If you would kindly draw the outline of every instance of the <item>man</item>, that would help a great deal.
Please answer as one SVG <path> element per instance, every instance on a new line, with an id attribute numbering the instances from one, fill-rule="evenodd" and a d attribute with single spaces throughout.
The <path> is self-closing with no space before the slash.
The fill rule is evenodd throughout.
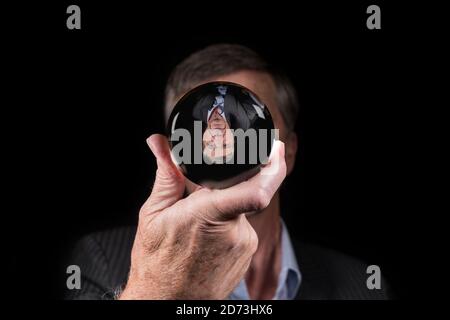
<path id="1" fill-rule="evenodd" d="M 193 109 L 194 117 L 199 118 L 204 122 L 206 122 L 206 128 L 203 134 L 203 151 L 204 157 L 209 164 L 227 162 L 234 154 L 233 136 L 228 122 L 229 116 L 229 107 L 225 112 L 225 101 L 228 88 L 227 86 L 220 85 L 216 87 L 218 91 L 214 93 L 214 102 L 209 106 L 199 102 Z"/>
<path id="2" fill-rule="evenodd" d="M 209 159 L 207 163 L 213 164 L 214 163 L 225 163 L 234 156 L 233 134 L 225 118 L 223 109 L 214 108 L 208 116 L 207 127 L 203 135 L 203 155 Z"/>
<path id="3" fill-rule="evenodd" d="M 198 119 L 207 125 L 203 135 L 203 152 L 205 160 L 208 164 L 229 162 L 234 157 L 234 138 L 232 129 L 240 129 L 247 130 L 250 128 L 257 130 L 262 126 L 258 122 L 259 119 L 265 119 L 265 106 L 258 101 L 251 93 L 241 87 L 225 85 L 213 85 L 214 91 L 206 93 L 195 105 L 192 112 L 194 119 Z M 203 87 L 202 94 L 205 89 Z"/>
<path id="4" fill-rule="evenodd" d="M 168 81 L 166 89 L 166 119 L 177 100 L 190 89 L 209 81 L 227 81 L 237 83 L 255 92 L 265 105 L 269 107 L 276 127 L 280 129 L 280 141 L 274 143 L 268 164 L 254 177 L 237 185 L 221 190 L 213 190 L 197 187 L 186 196 L 186 181 L 172 161 L 166 138 L 160 135 L 152 135 L 147 141 L 156 158 L 158 167 L 152 193 L 141 209 L 137 228 L 122 228 L 87 236 L 78 244 L 70 263 L 79 265 L 82 272 L 82 289 L 69 292 L 69 298 L 84 299 L 114 298 L 119 299 L 381 299 L 388 298 L 384 281 L 380 290 L 368 290 L 367 283 L 366 265 L 357 260 L 334 251 L 301 243 L 291 238 L 280 216 L 280 201 L 278 189 L 285 176 L 293 170 L 297 148 L 297 139 L 294 128 L 298 107 L 294 88 L 285 77 L 272 71 L 264 60 L 251 50 L 243 46 L 222 44 L 210 46 L 193 54 L 175 68 Z"/>

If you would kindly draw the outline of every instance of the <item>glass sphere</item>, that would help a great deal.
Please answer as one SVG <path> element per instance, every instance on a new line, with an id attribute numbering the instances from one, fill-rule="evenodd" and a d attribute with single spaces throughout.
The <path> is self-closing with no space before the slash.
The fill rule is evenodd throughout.
<path id="1" fill-rule="evenodd" d="M 225 188 L 247 179 L 258 172 L 261 165 L 267 163 L 274 140 L 278 134 L 267 106 L 261 102 L 257 95 L 246 88 L 237 84 L 228 82 L 211 82 L 196 87 L 183 96 L 175 106 L 169 118 L 167 129 L 173 159 L 180 167 L 186 178 L 197 184 L 212 188 Z"/>

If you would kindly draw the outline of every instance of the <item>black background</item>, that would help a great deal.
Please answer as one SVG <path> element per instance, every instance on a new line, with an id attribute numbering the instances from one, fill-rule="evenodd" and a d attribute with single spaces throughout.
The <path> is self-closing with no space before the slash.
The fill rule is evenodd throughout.
<path id="1" fill-rule="evenodd" d="M 144 140 L 151 134 L 164 131 L 162 109 L 164 84 L 171 69 L 188 54 L 211 43 L 229 42 L 247 45 L 286 71 L 298 89 L 301 106 L 298 126 L 299 149 L 296 167 L 283 189 L 283 214 L 292 236 L 331 247 L 378 265 L 400 298 L 411 297 L 410 274 L 406 266 L 413 258 L 412 249 L 418 242 L 408 224 L 410 218 L 404 205 L 408 200 L 406 194 L 412 179 L 404 151 L 409 147 L 404 126 L 411 108 L 404 103 L 411 62 L 409 36 L 417 32 L 399 21 L 406 11 L 381 2 L 382 30 L 366 29 L 366 8 L 370 3 L 351 4 L 315 2 L 301 5 L 280 2 L 276 4 L 227 2 L 196 4 L 151 4 L 75 1 L 50 4 L 35 4 L 16 8 L 16 17 L 9 25 L 14 32 L 7 35 L 8 92 L 13 97 L 4 126 L 5 147 L 11 152 L 5 154 L 8 189 L 7 202 L 12 204 L 9 240 L 13 238 L 11 283 L 17 295 L 32 281 L 39 294 L 36 298 L 60 298 L 65 285 L 65 259 L 76 239 L 86 233 L 119 225 L 135 223 L 139 208 L 150 192 L 156 164 Z M 82 30 L 66 30 L 66 10 L 69 3 L 81 6 Z"/>

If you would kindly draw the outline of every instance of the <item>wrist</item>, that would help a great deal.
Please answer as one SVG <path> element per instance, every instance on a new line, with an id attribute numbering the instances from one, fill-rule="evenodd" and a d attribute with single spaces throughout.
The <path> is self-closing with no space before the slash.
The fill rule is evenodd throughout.
<path id="1" fill-rule="evenodd" d="M 164 294 L 164 290 L 162 290 L 156 285 L 150 281 L 142 280 L 135 278 L 130 275 L 126 285 L 118 293 L 116 297 L 117 300 L 154 300 L 171 299 L 168 295 Z"/>

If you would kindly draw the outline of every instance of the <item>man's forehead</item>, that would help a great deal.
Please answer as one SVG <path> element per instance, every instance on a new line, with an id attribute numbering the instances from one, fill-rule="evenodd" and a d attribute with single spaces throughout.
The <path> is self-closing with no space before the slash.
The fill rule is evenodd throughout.
<path id="1" fill-rule="evenodd" d="M 269 105 L 273 105 L 275 102 L 275 86 L 272 77 L 268 73 L 256 71 L 247 70 L 243 70 L 226 75 L 216 77 L 205 82 L 214 81 L 226 81 L 236 83 L 245 87 L 249 89 L 261 98 L 265 104 Z"/>
<path id="2" fill-rule="evenodd" d="M 277 93 L 275 83 L 271 75 L 265 72 L 246 70 L 241 71 L 218 77 L 205 82 L 214 81 L 227 81 L 239 84 L 249 89 L 256 94 L 269 109 L 276 127 L 280 129 L 284 130 L 284 123 L 282 119 L 277 100 Z"/>
<path id="3" fill-rule="evenodd" d="M 225 75 L 214 77 L 201 82 L 194 85 L 194 87 L 210 82 L 217 81 L 223 81 L 236 83 L 249 89 L 257 95 L 265 105 L 267 105 L 271 114 L 276 127 L 281 129 L 284 125 L 281 115 L 276 95 L 277 95 L 276 86 L 274 81 L 271 75 L 265 72 L 249 70 L 242 70 Z M 185 93 L 184 91 L 176 100 L 180 99 Z"/>
<path id="4" fill-rule="evenodd" d="M 192 86 L 185 92 L 183 92 L 175 97 L 173 102 L 171 101 L 174 105 L 185 94 L 190 90 L 196 87 L 206 83 L 217 81 L 233 82 L 238 84 L 249 89 L 257 95 L 266 105 L 273 106 L 276 104 L 276 89 L 275 84 L 271 75 L 265 72 L 249 70 L 243 70 L 224 75 L 215 77 L 201 81 L 197 83 Z M 173 106 L 169 106 L 169 112 L 171 110 Z"/>

